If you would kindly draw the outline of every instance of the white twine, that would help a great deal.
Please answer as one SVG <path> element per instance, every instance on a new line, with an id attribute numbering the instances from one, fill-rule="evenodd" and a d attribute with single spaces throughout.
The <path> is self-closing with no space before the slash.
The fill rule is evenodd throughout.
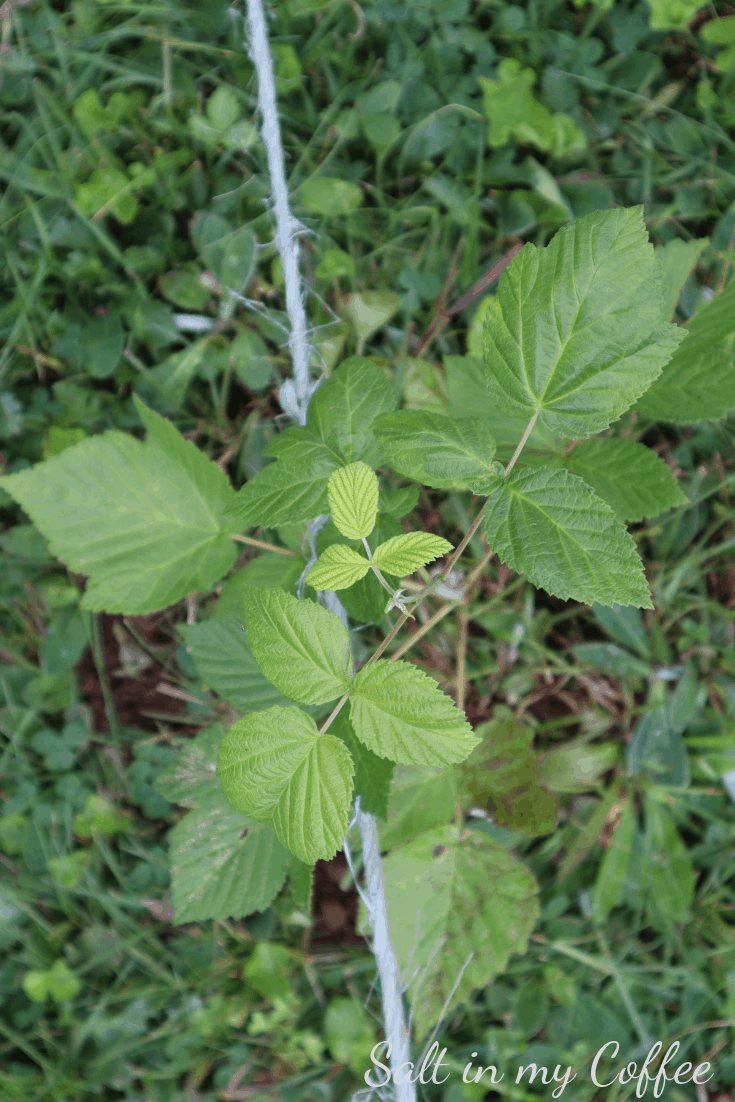
<path id="1" fill-rule="evenodd" d="M 298 236 L 304 229 L 291 213 L 288 196 L 278 118 L 273 64 L 268 42 L 265 18 L 261 0 L 247 0 L 249 49 L 258 77 L 258 104 L 261 117 L 261 131 L 266 151 L 276 218 L 276 243 L 282 262 L 285 282 L 287 311 L 291 327 L 289 342 L 292 356 L 294 379 L 285 381 L 280 390 L 280 403 L 285 412 L 300 425 L 305 425 L 308 403 L 317 385 L 310 380 L 309 367 L 312 355 L 304 305 L 304 294 L 299 265 L 300 251 Z M 404 1067 L 410 1058 L 409 1036 L 406 1028 L 398 963 L 390 936 L 377 825 L 375 817 L 359 810 L 359 797 L 356 803 L 356 819 L 361 835 L 366 882 L 364 895 L 373 937 L 373 948 L 380 982 L 386 1040 L 390 1042 L 391 1052 L 388 1062 L 393 1074 L 402 1066 L 404 1075 L 409 1071 Z M 394 1084 L 393 1091 L 394 1102 L 416 1102 L 415 1085 L 405 1082 Z M 325 603 L 345 621 L 346 613 L 335 593 L 324 594 Z M 388 1091 L 377 1090 L 366 1092 L 388 1098 Z"/>

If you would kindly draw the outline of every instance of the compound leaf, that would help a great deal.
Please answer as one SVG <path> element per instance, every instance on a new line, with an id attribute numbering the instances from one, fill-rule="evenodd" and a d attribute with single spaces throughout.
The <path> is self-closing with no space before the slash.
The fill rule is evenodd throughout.
<path id="1" fill-rule="evenodd" d="M 81 606 L 90 610 L 142 614 L 162 609 L 194 591 L 206 591 L 231 568 L 238 553 L 228 534 L 238 529 L 223 515 L 234 494 L 224 473 L 170 424 L 135 397 L 135 404 L 147 430 L 146 443 L 114 430 L 85 440 L 33 468 L 1 478 L 0 485 L 20 503 L 49 542 L 51 550 L 74 571 L 90 576 Z"/>
<path id="2" fill-rule="evenodd" d="M 173 828 L 169 836 L 174 921 L 178 924 L 215 919 L 239 918 L 268 907 L 284 883 L 290 856 L 271 828 L 252 821 L 240 814 L 216 806 L 194 810 Z"/>
<path id="3" fill-rule="evenodd" d="M 362 810 L 383 819 L 387 816 L 391 784 L 395 767 L 393 762 L 377 756 L 356 737 L 347 714 L 347 709 L 342 709 L 329 729 L 332 734 L 342 739 L 349 751 L 355 765 L 354 794 L 360 797 Z"/>
<path id="4" fill-rule="evenodd" d="M 321 445 L 314 447 L 307 441 L 297 447 L 289 448 L 288 458 L 268 465 L 240 489 L 228 508 L 228 514 L 237 525 L 237 531 L 243 527 L 273 527 L 310 520 L 324 512 L 327 505 L 327 485 L 330 475 L 338 466 L 337 461 Z"/>
<path id="5" fill-rule="evenodd" d="M 651 517 L 686 502 L 686 498 L 666 463 L 647 447 L 629 439 L 596 439 L 579 444 L 561 460 L 566 468 L 589 483 L 599 496 L 612 507 L 622 520 L 638 521 L 645 517 Z"/>
<path id="6" fill-rule="evenodd" d="M 370 569 L 370 562 L 351 547 L 341 544 L 334 544 L 327 548 L 307 575 L 308 584 L 318 591 L 336 591 L 348 588 L 365 576 Z"/>
<path id="7" fill-rule="evenodd" d="M 378 415 L 395 409 L 396 401 L 392 386 L 383 372 L 368 360 L 360 356 L 353 356 L 344 361 L 339 367 L 314 394 L 308 407 L 308 427 L 317 438 L 339 455 L 345 464 L 362 459 L 368 464 L 377 459 L 376 442 L 373 430 L 373 422 Z"/>
<path id="8" fill-rule="evenodd" d="M 412 532 L 391 538 L 377 547 L 373 554 L 373 562 L 378 569 L 399 577 L 411 574 L 419 568 L 451 550 L 452 545 L 443 538 L 430 533 Z"/>
<path id="9" fill-rule="evenodd" d="M 184 625 L 179 628 L 198 673 L 205 685 L 243 714 L 286 703 L 287 699 L 266 679 L 255 660 L 242 624 L 241 618 L 232 613 L 222 617 L 213 618 L 191 625 Z"/>
<path id="10" fill-rule="evenodd" d="M 659 268 L 645 230 L 642 208 L 597 211 L 562 228 L 544 250 L 527 243 L 501 276 L 496 298 L 487 314 L 484 331 L 485 371 L 492 404 L 510 416 L 529 418 L 534 414 L 553 431 L 566 438 L 584 438 L 603 429 L 620 416 L 656 379 L 682 339 L 682 331 L 664 318 Z"/>
<path id="11" fill-rule="evenodd" d="M 581 478 L 566 471 L 542 467 L 537 469 L 513 470 L 488 499 L 485 507 L 484 530 L 487 542 L 508 566 L 526 575 L 533 584 L 562 599 L 572 599 L 587 603 L 632 605 L 653 608 L 641 562 L 633 540 L 613 512 Z"/>
<path id="12" fill-rule="evenodd" d="M 379 486 L 377 477 L 372 469 L 362 462 L 356 462 L 335 471 L 330 478 L 328 485 L 328 499 L 333 521 L 342 535 L 350 539 L 361 539 L 370 535 L 375 525 L 378 505 Z"/>
<path id="13" fill-rule="evenodd" d="M 353 786 L 354 766 L 348 750 L 342 741 L 328 733 L 320 735 L 312 718 L 296 707 L 275 708 L 245 717 L 230 728 L 221 745 L 217 765 L 217 775 L 227 798 L 234 808 L 243 814 L 272 826 L 279 840 L 303 862 L 312 863 L 319 859 L 330 859 L 341 846 L 347 825 Z"/>
<path id="14" fill-rule="evenodd" d="M 288 698 L 304 704 L 321 704 L 341 696 L 349 687 L 354 674 L 347 630 L 335 614 L 307 599 L 299 600 L 279 589 L 252 587 L 244 592 L 245 619 L 249 642 L 255 659 L 264 675 Z"/>
<path id="15" fill-rule="evenodd" d="M 487 426 L 480 420 L 473 418 L 454 419 L 437 413 L 409 410 L 383 415 L 375 421 L 375 431 L 389 463 L 399 474 L 435 488 L 470 489 L 473 482 L 493 475 L 492 463 L 495 452 L 495 442 Z"/>
<path id="16" fill-rule="evenodd" d="M 463 761 L 477 743 L 469 723 L 450 698 L 442 692 L 434 680 L 409 662 L 378 660 L 363 667 L 356 677 L 350 699 L 350 719 L 357 738 L 379 756 L 407 764 L 441 765 Z"/>

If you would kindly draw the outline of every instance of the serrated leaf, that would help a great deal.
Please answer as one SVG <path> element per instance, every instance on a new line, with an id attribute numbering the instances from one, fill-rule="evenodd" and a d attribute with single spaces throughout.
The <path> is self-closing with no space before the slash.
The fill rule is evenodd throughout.
<path id="1" fill-rule="evenodd" d="M 534 414 L 555 433 L 568 438 L 584 438 L 604 429 L 636 401 L 659 375 L 683 337 L 680 329 L 664 319 L 659 268 L 647 236 L 641 207 L 595 212 L 562 228 L 544 250 L 527 243 L 501 276 L 496 298 L 486 317 L 484 333 L 485 368 L 491 403 L 510 416 L 529 418 Z"/>
<path id="2" fill-rule="evenodd" d="M 328 488 L 328 500 L 333 521 L 341 534 L 350 539 L 361 539 L 369 536 L 375 525 L 377 513 L 379 487 L 377 477 L 372 469 L 361 461 L 336 470 L 329 479 Z"/>
<path id="3" fill-rule="evenodd" d="M 486 540 L 504 563 L 527 576 L 533 584 L 564 600 L 572 599 L 587 603 L 634 605 L 653 608 L 641 562 L 633 540 L 607 504 L 600 500 L 581 478 L 566 471 L 542 467 L 537 469 L 513 470 L 487 500 L 483 523 Z"/>
<path id="4" fill-rule="evenodd" d="M 169 836 L 172 896 L 175 924 L 216 919 L 239 918 L 268 907 L 284 883 L 290 856 L 271 828 L 217 806 L 198 809 L 189 813 L 174 827 Z"/>
<path id="5" fill-rule="evenodd" d="M 235 496 L 225 475 L 206 455 L 180 436 L 172 424 L 133 398 L 148 433 L 145 445 L 132 436 L 115 431 L 88 438 L 29 470 L 3 477 L 0 483 L 25 509 L 48 540 L 51 550 L 74 571 L 90 576 L 81 606 L 90 610 L 142 614 L 165 608 L 193 591 L 206 591 L 231 568 L 238 554 L 229 534 L 237 529 L 223 512 Z"/>
<path id="6" fill-rule="evenodd" d="M 406 764 L 433 765 L 451 764 L 464 760 L 477 743 L 469 723 L 450 698 L 442 692 L 436 682 L 411 663 L 399 661 L 378 660 L 363 667 L 357 675 L 350 698 L 350 719 L 357 738 L 379 756 Z"/>
<path id="7" fill-rule="evenodd" d="M 449 826 L 426 833 L 390 854 L 384 861 L 388 919 L 403 982 L 414 980 L 415 987 L 409 989 L 418 1040 L 424 1038 L 438 1019 L 446 1002 L 449 1014 L 457 1004 L 467 999 L 473 989 L 486 986 L 492 977 L 504 971 L 512 953 L 523 953 L 538 916 L 538 890 L 531 872 L 509 852 L 494 841 L 474 831 L 465 834 L 463 828 Z"/>
<path id="8" fill-rule="evenodd" d="M 287 700 L 263 675 L 254 657 L 242 624 L 242 617 L 232 614 L 207 620 L 191 625 L 183 625 L 179 628 L 198 673 L 205 685 L 243 714 L 281 704 L 286 704 Z"/>
<path id="9" fill-rule="evenodd" d="M 226 802 L 216 777 L 216 764 L 218 747 L 225 734 L 223 726 L 215 725 L 199 734 L 177 754 L 172 764 L 156 777 L 153 783 L 154 789 L 172 803 L 191 808 L 195 807 L 226 806 Z"/>
<path id="10" fill-rule="evenodd" d="M 387 460 L 398 473 L 434 488 L 469 489 L 472 483 L 493 473 L 492 463 L 495 452 L 495 442 L 486 425 L 478 419 L 465 417 L 457 419 L 434 413 L 409 410 L 383 415 L 375 421 L 375 431 L 385 453 Z"/>
<path id="11" fill-rule="evenodd" d="M 555 828 L 557 811 L 556 802 L 552 794 L 541 785 L 536 766 L 536 755 L 532 747 L 534 733 L 532 729 L 513 720 L 497 720 L 481 725 L 475 733 L 482 740 L 466 761 L 457 767 L 465 804 L 473 803 L 481 807 L 489 807 L 493 823 L 504 828 L 534 836 L 550 833 Z"/>
<path id="12" fill-rule="evenodd" d="M 349 688 L 353 675 L 353 667 L 347 630 L 335 614 L 307 599 L 299 600 L 279 589 L 253 587 L 244 592 L 245 623 L 252 652 L 263 674 L 288 698 L 304 704 L 321 704 L 339 697 Z"/>
<path id="13" fill-rule="evenodd" d="M 248 716 L 231 727 L 220 747 L 217 774 L 228 801 L 241 813 L 271 825 L 280 841 L 301 860 L 307 863 L 331 858 L 341 846 L 348 822 L 354 769 L 349 752 L 341 740 L 327 733 L 320 735 L 313 720 L 298 708 L 274 708 Z"/>
<path id="14" fill-rule="evenodd" d="M 358 623 L 378 623 L 385 618 L 386 593 L 374 572 L 370 571 L 349 589 L 341 591 L 340 598 L 350 617 Z M 372 534 L 366 539 L 372 553 L 381 542 L 403 532 L 401 526 L 392 516 L 379 513 Z M 316 546 L 319 553 L 323 554 L 326 548 L 335 543 L 342 543 L 343 539 L 333 522 L 329 521 L 323 526 L 317 537 Z M 398 586 L 399 577 L 386 576 L 388 583 Z M 362 550 L 362 544 L 355 542 L 354 550 Z"/>
<path id="15" fill-rule="evenodd" d="M 451 550 L 452 546 L 448 541 L 431 533 L 413 532 L 394 537 L 379 545 L 373 553 L 373 561 L 376 567 L 398 577 L 411 574 L 419 568 Z"/>
<path id="16" fill-rule="evenodd" d="M 365 576 L 370 569 L 370 562 L 351 547 L 336 543 L 327 548 L 307 575 L 306 581 L 317 591 L 336 591 L 348 588 Z"/>
<path id="17" fill-rule="evenodd" d="M 596 492 L 623 520 L 635 521 L 654 516 L 687 501 L 676 480 L 666 464 L 650 449 L 630 439 L 598 439 L 581 443 L 560 460 L 568 470 L 584 479 Z"/>
<path id="18" fill-rule="evenodd" d="M 347 714 L 347 709 L 343 708 L 333 722 L 329 729 L 331 733 L 342 740 L 348 748 L 355 767 L 354 786 L 354 795 L 361 797 L 361 810 L 384 820 L 387 814 L 392 779 L 395 767 L 393 762 L 377 756 L 356 737 Z M 385 846 L 385 841 L 381 835 L 381 844 Z"/>
<path id="19" fill-rule="evenodd" d="M 392 386 L 383 372 L 368 360 L 360 356 L 353 356 L 344 361 L 330 377 L 317 390 L 311 400 L 308 410 L 308 429 L 329 448 L 338 453 L 344 463 L 351 463 L 358 460 L 374 465 L 378 454 L 372 425 L 377 415 L 395 410 L 396 400 Z"/>
<path id="20" fill-rule="evenodd" d="M 316 446 L 306 445 L 299 454 L 295 448 L 288 459 L 270 464 L 246 483 L 233 498 L 226 513 L 238 527 L 277 527 L 283 524 L 309 521 L 327 509 L 327 482 L 337 463 L 319 443 L 315 441 Z"/>

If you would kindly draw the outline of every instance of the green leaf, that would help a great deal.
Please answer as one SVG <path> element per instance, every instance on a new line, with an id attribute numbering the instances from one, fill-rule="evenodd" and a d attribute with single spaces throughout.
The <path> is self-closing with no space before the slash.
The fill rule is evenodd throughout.
<path id="1" fill-rule="evenodd" d="M 657 926 L 667 927 L 688 917 L 693 900 L 696 877 L 689 852 L 678 831 L 675 820 L 668 808 L 651 797 L 649 792 L 645 805 L 646 829 L 645 833 L 647 908 Z"/>
<path id="2" fill-rule="evenodd" d="M 615 766 L 619 753 L 617 744 L 613 742 L 599 743 L 590 746 L 583 743 L 572 742 L 571 744 L 539 754 L 537 761 L 538 774 L 542 784 L 552 792 L 562 794 L 588 791 L 590 787 L 598 782 L 602 774 Z"/>
<path id="3" fill-rule="evenodd" d="M 210 619 L 191 625 L 183 625 L 179 628 L 198 673 L 205 685 L 243 714 L 286 703 L 287 699 L 275 689 L 262 673 L 254 657 L 242 624 L 242 617 L 231 613 L 222 617 Z"/>
<path id="4" fill-rule="evenodd" d="M 700 0 L 647 0 L 651 13 L 649 22 L 652 31 L 675 30 L 683 30 L 702 6 Z"/>
<path id="5" fill-rule="evenodd" d="M 0 478 L 0 484 L 24 507 L 48 541 L 52 551 L 75 572 L 90 575 L 81 606 L 97 611 L 143 614 L 164 608 L 191 593 L 206 591 L 231 568 L 238 553 L 228 534 L 236 529 L 224 516 L 224 509 L 235 496 L 225 475 L 206 455 L 180 436 L 172 424 L 150 410 L 136 397 L 135 404 L 148 432 L 145 444 L 126 434 L 113 431 L 87 439 L 35 468 Z"/>
<path id="6" fill-rule="evenodd" d="M 153 789 L 172 803 L 188 808 L 227 807 L 216 775 L 216 764 L 218 747 L 225 734 L 223 726 L 215 725 L 199 734 L 177 754 L 172 764 L 154 779 Z"/>
<path id="7" fill-rule="evenodd" d="M 655 249 L 655 256 L 660 267 L 662 284 L 664 295 L 664 314 L 666 318 L 672 318 L 682 289 L 687 278 L 696 265 L 703 251 L 709 243 L 707 238 L 686 241 L 675 239 L 662 246 Z"/>
<path id="8" fill-rule="evenodd" d="M 595 603 L 592 607 L 593 615 L 602 629 L 615 641 L 631 649 L 642 658 L 650 660 L 651 654 L 641 613 L 637 608 L 623 606 L 616 604 L 611 607 L 605 607 Z"/>
<path id="9" fill-rule="evenodd" d="M 245 622 L 252 652 L 263 674 L 288 698 L 306 704 L 321 704 L 339 697 L 349 688 L 353 675 L 353 667 L 347 630 L 335 614 L 307 599 L 300 601 L 279 589 L 252 587 L 244 592 Z"/>
<path id="10" fill-rule="evenodd" d="M 377 513 L 379 487 L 377 477 L 372 469 L 364 463 L 358 462 L 336 470 L 330 478 L 328 485 L 328 499 L 333 521 L 341 534 L 350 539 L 361 539 L 370 535 L 375 525 Z"/>
<path id="11" fill-rule="evenodd" d="M 268 907 L 284 883 L 290 856 L 270 828 L 218 806 L 212 806 L 191 811 L 174 827 L 169 836 L 172 896 L 176 924 L 215 919 L 239 918 Z"/>
<path id="12" fill-rule="evenodd" d="M 389 463 L 400 474 L 435 488 L 470 489 L 473 482 L 493 474 L 492 462 L 495 452 L 495 442 L 483 421 L 472 418 L 455 419 L 438 414 L 408 410 L 381 416 L 376 421 L 375 430 Z"/>
<path id="13" fill-rule="evenodd" d="M 299 190 L 299 198 L 304 207 L 318 214 L 329 217 L 345 214 L 360 207 L 363 202 L 363 193 L 358 184 L 332 177 L 317 177 L 304 181 Z"/>
<path id="14" fill-rule="evenodd" d="M 530 871 L 498 843 L 476 832 L 450 826 L 428 832 L 389 855 L 384 862 L 388 918 L 403 981 L 416 977 L 416 988 L 411 994 L 417 1038 L 422 1039 L 434 1025 L 447 1002 L 447 1013 L 506 968 L 511 954 L 524 952 L 538 915 L 537 887 Z"/>
<path id="15" fill-rule="evenodd" d="M 573 652 L 581 662 L 605 674 L 618 677 L 632 676 L 646 678 L 650 672 L 650 665 L 644 661 L 615 644 L 594 643 L 576 645 Z"/>
<path id="16" fill-rule="evenodd" d="M 377 547 L 373 554 L 373 561 L 376 567 L 398 577 L 411 574 L 419 568 L 451 550 L 452 545 L 441 537 L 429 533 L 413 532 L 391 538 Z"/>
<path id="17" fill-rule="evenodd" d="M 535 414 L 553 431 L 567 438 L 584 438 L 603 429 L 620 416 L 656 379 L 682 339 L 682 331 L 664 319 L 659 271 L 639 207 L 595 212 L 562 228 L 544 250 L 527 243 L 502 275 L 493 305 L 486 315 L 484 334 L 485 368 L 491 403 L 503 413 L 528 420 Z"/>
<path id="18" fill-rule="evenodd" d="M 519 144 L 531 144 L 544 151 L 551 151 L 556 156 L 564 156 L 570 152 L 584 150 L 586 143 L 585 136 L 569 115 L 551 113 L 533 95 L 532 91 L 537 76 L 532 68 L 522 68 L 518 59 L 505 57 L 500 60 L 497 80 L 481 77 L 484 109 L 490 123 L 488 140 L 491 147 L 499 148 L 507 144 L 513 136 Z"/>
<path id="19" fill-rule="evenodd" d="M 654 516 L 676 506 L 685 504 L 687 500 L 666 463 L 647 447 L 629 439 L 595 439 L 580 444 L 560 460 L 568 470 L 584 479 L 596 492 L 623 520 L 635 521 Z"/>
<path id="20" fill-rule="evenodd" d="M 573 599 L 586 603 L 597 602 L 604 605 L 627 604 L 653 608 L 641 563 L 634 542 L 608 505 L 601 501 L 582 479 L 568 472 L 541 467 L 537 469 L 513 470 L 487 500 L 484 518 L 485 539 L 504 563 L 527 576 L 533 584 L 562 599 Z"/>
<path id="21" fill-rule="evenodd" d="M 477 743 L 469 723 L 450 698 L 440 690 L 436 682 L 411 663 L 399 661 L 378 660 L 363 667 L 357 675 L 350 698 L 350 717 L 356 736 L 378 756 L 407 764 L 443 765 L 463 761 Z"/>
<path id="22" fill-rule="evenodd" d="M 556 825 L 557 808 L 555 799 L 540 783 L 536 765 L 536 755 L 532 747 L 534 735 L 533 729 L 512 720 L 496 720 L 482 725 L 475 733 L 482 740 L 466 761 L 457 767 L 461 780 L 465 804 L 472 801 L 476 806 L 489 807 L 494 825 L 533 836 L 551 833 Z"/>
<path id="23" fill-rule="evenodd" d="M 368 290 L 347 295 L 342 302 L 342 312 L 354 329 L 357 340 L 356 346 L 358 355 L 360 355 L 368 338 L 381 329 L 399 310 L 399 296 L 395 291 L 384 289 L 382 290 Z"/>
<path id="24" fill-rule="evenodd" d="M 331 450 L 339 455 L 345 464 L 360 460 L 373 465 L 377 454 L 373 423 L 377 416 L 395 409 L 396 401 L 392 386 L 383 371 L 362 356 L 353 356 L 344 361 L 315 393 L 308 407 L 308 429 Z"/>
<path id="25" fill-rule="evenodd" d="M 275 552 L 267 552 L 253 559 L 244 567 L 234 572 L 222 586 L 214 609 L 211 614 L 211 618 L 220 618 L 234 613 L 240 620 L 241 616 L 243 591 L 248 587 L 257 586 L 279 587 L 295 595 L 298 581 L 306 565 L 305 561 L 299 556 L 288 556 Z"/>
<path id="26" fill-rule="evenodd" d="M 313 720 L 297 707 L 275 708 L 248 716 L 231 727 L 220 747 L 217 774 L 226 796 L 235 809 L 257 820 L 269 823 L 282 843 L 303 862 L 312 863 L 319 859 L 330 859 L 341 846 L 348 822 L 354 769 L 349 752 L 341 740 L 327 733 L 320 735 Z"/>
<path id="27" fill-rule="evenodd" d="M 626 801 L 616 827 L 610 839 L 598 872 L 593 898 L 593 915 L 597 923 L 603 923 L 620 898 L 624 887 L 632 846 L 635 823 L 635 811 L 633 801 Z"/>
<path id="28" fill-rule="evenodd" d="M 399 488 L 389 493 L 382 491 L 379 496 L 379 512 L 398 519 L 410 513 L 416 506 L 420 493 L 420 486 L 413 484 L 406 487 Z"/>
<path id="29" fill-rule="evenodd" d="M 336 591 L 348 588 L 365 576 L 370 569 L 370 561 L 349 546 L 336 544 L 330 546 L 319 558 L 317 562 L 307 575 L 306 581 L 317 591 Z"/>
<path id="30" fill-rule="evenodd" d="M 312 900 L 313 894 L 314 866 L 292 857 L 290 861 L 290 898 L 292 906 L 303 915 L 310 919 L 313 917 L 313 907 Z"/>
<path id="31" fill-rule="evenodd" d="M 688 753 L 682 735 L 683 726 L 677 723 L 676 718 L 666 706 L 651 708 L 642 714 L 637 721 L 628 747 L 627 765 L 630 775 L 644 775 L 656 784 L 686 787 L 690 781 L 690 766 Z"/>
<path id="32" fill-rule="evenodd" d="M 342 591 L 340 598 L 350 617 L 358 623 L 380 623 L 385 617 L 386 593 L 372 569 L 350 588 Z M 371 552 L 383 541 L 403 532 L 401 526 L 392 516 L 379 513 L 373 531 L 367 540 Z M 321 555 L 329 545 L 343 542 L 343 538 L 331 520 L 323 526 L 318 535 L 316 543 L 317 550 Z M 387 576 L 386 580 L 391 584 L 397 586 L 400 579 Z M 354 551 L 362 550 L 362 544 L 355 541 Z"/>
<path id="33" fill-rule="evenodd" d="M 400 766 L 396 768 L 388 806 L 388 821 L 380 832 L 381 849 L 390 850 L 436 827 L 442 827 L 456 819 L 459 800 L 456 769 L 452 767 Z"/>
<path id="34" fill-rule="evenodd" d="M 342 740 L 348 748 L 355 767 L 354 786 L 354 795 L 360 797 L 362 810 L 384 820 L 387 814 L 391 783 L 395 767 L 393 762 L 377 756 L 356 737 L 347 714 L 347 710 L 343 708 L 333 722 L 329 729 L 331 733 Z M 380 843 L 385 844 L 382 835 Z"/>
<path id="35" fill-rule="evenodd" d="M 326 458 L 325 449 L 309 447 L 302 452 L 302 462 L 295 458 L 268 465 L 238 491 L 226 513 L 240 527 L 277 527 L 283 524 L 309 521 L 327 509 L 327 484 L 331 473 L 337 466 L 337 462 Z"/>

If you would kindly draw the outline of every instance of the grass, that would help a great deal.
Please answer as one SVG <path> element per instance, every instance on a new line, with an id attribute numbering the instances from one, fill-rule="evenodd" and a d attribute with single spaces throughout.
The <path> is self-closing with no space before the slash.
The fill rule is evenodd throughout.
<path id="1" fill-rule="evenodd" d="M 267 913 L 236 921 L 173 927 L 167 901 L 166 833 L 181 813 L 156 792 L 154 781 L 189 735 L 227 711 L 202 685 L 175 631 L 188 615 L 182 606 L 146 620 L 92 619 L 77 607 L 83 580 L 67 576 L 8 498 L 0 500 L 0 786 L 5 803 L 0 824 L 0 1098 L 45 1102 L 270 1099 L 333 1102 L 347 1098 L 378 1029 L 371 957 L 359 939 L 329 933 L 319 901 L 355 906 L 322 869 L 313 930 L 296 921 L 288 892 Z M 303 240 L 310 314 L 327 368 L 358 347 L 387 368 L 402 399 L 420 408 L 446 408 L 444 356 L 462 354 L 477 301 L 455 314 L 444 312 L 520 239 L 544 243 L 565 220 L 600 207 L 643 203 L 653 243 L 709 238 L 678 302 L 680 321 L 726 279 L 735 237 L 735 145 L 730 122 L 735 94 L 732 70 L 719 72 L 700 28 L 715 10 L 704 9 L 686 29 L 651 31 L 648 4 L 470 3 L 466 0 L 317 4 L 291 0 L 272 23 L 290 184 L 297 212 L 313 232 Z M 720 781 L 735 759 L 735 602 L 732 420 L 694 427 L 642 426 L 626 415 L 618 431 L 652 445 L 678 472 L 690 505 L 634 527 L 657 610 L 626 621 L 543 596 L 491 561 L 464 620 L 448 615 L 411 647 L 410 656 L 464 700 L 473 723 L 506 716 L 532 724 L 544 781 L 557 792 L 562 814 L 553 834 L 530 841 L 478 822 L 526 859 L 542 886 L 542 917 L 526 955 L 440 1027 L 455 1075 L 425 1097 L 453 1102 L 484 1097 L 459 1074 L 472 1053 L 506 1071 L 499 1093 L 518 1100 L 539 1096 L 511 1075 L 520 1061 L 580 1068 L 563 1097 L 579 1102 L 594 1097 L 587 1069 L 601 1041 L 617 1039 L 627 1059 L 640 1060 L 652 1039 L 681 1039 L 681 1060 L 711 1059 L 716 1072 L 705 1093 L 722 1095 L 735 1081 L 734 805 Z M 4 261 L 0 283 L 0 469 L 16 471 L 104 429 L 138 430 L 131 394 L 137 392 L 226 467 L 237 484 L 259 469 L 279 410 L 274 390 L 290 368 L 283 346 L 283 283 L 265 203 L 269 192 L 262 148 L 250 131 L 256 95 L 241 22 L 224 4 L 32 2 L 3 13 L 0 100 L 0 232 Z M 498 78 L 501 58 L 533 71 L 536 104 L 573 122 L 555 148 L 510 130 L 490 145 L 480 78 Z M 246 293 L 260 311 L 225 300 L 191 229 L 197 211 L 254 233 L 259 247 Z M 590 915 L 600 865 L 625 796 L 642 812 L 622 902 L 601 926 Z M 658 727 L 666 784 L 631 770 L 631 741 L 675 687 L 686 753 L 668 725 Z M 465 495 L 422 495 L 415 520 L 459 540 L 473 519 Z M 680 841 L 661 846 L 651 835 L 652 807 L 666 810 Z M 511 121 L 526 88 L 508 68 L 502 117 Z M 694 873 L 697 892 L 686 920 L 672 920 L 681 886 Z M 60 960 L 68 968 L 43 1002 L 27 995 Z M 181 312 L 210 319 L 204 337 L 176 327 Z M 347 998 L 366 1008 L 340 1033 Z M 283 529 L 262 538 L 298 548 L 298 535 Z M 313 182 L 326 178 L 359 186 L 319 193 Z M 667 1086 L 672 1102 L 696 1097 L 692 1087 Z M 211 613 L 217 594 L 199 595 L 197 616 Z M 610 1102 L 632 1097 L 631 1086 L 609 1089 Z M 485 549 L 474 536 L 468 554 L 478 563 Z"/>

